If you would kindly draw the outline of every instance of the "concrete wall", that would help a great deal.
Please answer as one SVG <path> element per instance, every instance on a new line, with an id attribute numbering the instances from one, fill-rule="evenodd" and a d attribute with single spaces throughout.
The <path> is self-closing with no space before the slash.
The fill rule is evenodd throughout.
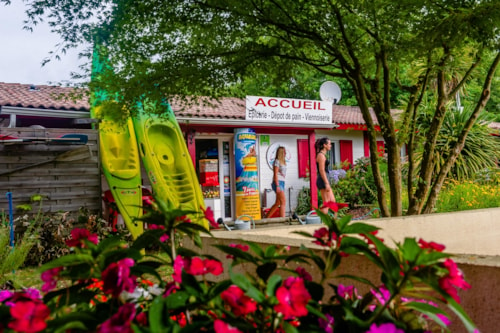
<path id="1" fill-rule="evenodd" d="M 476 324 L 482 333 L 494 333 L 499 332 L 497 326 L 500 321 L 500 312 L 496 308 L 500 302 L 500 244 L 497 240 L 500 230 L 500 208 L 488 209 L 395 218 L 372 219 L 364 222 L 376 225 L 382 228 L 378 235 L 385 239 L 387 245 L 392 245 L 394 241 L 401 241 L 406 237 L 422 238 L 427 241 L 434 241 L 445 245 L 448 253 L 455 254 L 455 260 L 462 271 L 466 279 L 473 287 L 469 290 L 459 292 L 462 306 Z M 290 246 L 292 252 L 297 251 L 302 243 L 315 251 L 322 251 L 307 239 L 292 232 L 300 230 L 312 233 L 319 225 L 290 225 L 281 227 L 265 228 L 260 228 L 244 231 L 213 231 L 214 237 L 203 237 L 203 252 L 217 256 L 223 261 L 227 261 L 224 255 L 210 245 L 217 244 L 228 244 L 243 240 L 259 243 L 264 247 L 273 244 Z M 338 270 L 338 274 L 354 274 L 362 276 L 378 284 L 379 279 L 379 272 L 368 259 L 360 256 L 353 256 L 342 263 Z M 460 321 L 452 317 L 451 332 L 466 332 Z M 239 270 L 252 271 L 253 267 L 240 267 Z M 304 267 L 309 270 L 314 274 L 314 267 Z M 336 284 L 348 281 L 336 280 Z"/>

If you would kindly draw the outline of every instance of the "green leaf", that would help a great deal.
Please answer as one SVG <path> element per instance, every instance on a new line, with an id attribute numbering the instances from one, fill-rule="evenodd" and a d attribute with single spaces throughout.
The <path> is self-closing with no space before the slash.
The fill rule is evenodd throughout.
<path id="1" fill-rule="evenodd" d="M 371 233 L 380 229 L 378 227 L 364 223 L 355 223 L 353 224 L 347 225 L 341 232 L 344 234 L 367 234 Z"/>
<path id="2" fill-rule="evenodd" d="M 267 280 L 271 274 L 275 271 L 277 267 L 277 263 L 273 262 L 267 262 L 262 265 L 258 266 L 256 270 L 257 274 L 263 281 L 267 281 Z"/>
<path id="3" fill-rule="evenodd" d="M 289 333 L 299 333 L 298 329 L 294 326 L 289 323 L 290 322 L 284 321 L 283 324 L 284 332 Z"/>
<path id="4" fill-rule="evenodd" d="M 439 314 L 444 315 L 448 317 L 447 313 L 444 311 L 438 308 L 427 303 L 421 302 L 410 302 L 405 304 L 405 306 L 409 308 L 417 311 L 427 316 L 444 328 L 446 328 L 446 324 L 436 315 Z"/>
<path id="5" fill-rule="evenodd" d="M 264 257 L 266 258 L 270 258 L 274 257 L 274 256 L 276 252 L 276 246 L 268 246 L 265 251 L 265 253 Z"/>
<path id="6" fill-rule="evenodd" d="M 230 274 L 231 281 L 236 285 L 246 292 L 248 296 L 252 298 L 258 302 L 261 302 L 265 300 L 265 298 L 264 294 L 257 289 L 244 274 L 235 273 L 231 271 Z"/>
<path id="7" fill-rule="evenodd" d="M 475 331 L 477 328 L 472 319 L 468 316 L 464 310 L 453 298 L 448 295 L 443 295 L 447 302 L 447 306 L 457 315 L 464 325 L 466 327 L 467 331 L 471 333 Z"/>
<path id="8" fill-rule="evenodd" d="M 238 248 L 225 245 L 212 245 L 225 253 L 233 256 L 236 258 L 249 262 L 256 264 L 258 262 L 257 258 L 255 258 L 249 253 Z"/>
<path id="9" fill-rule="evenodd" d="M 274 296 L 276 288 L 282 281 L 282 277 L 278 275 L 272 275 L 267 282 L 266 289 L 266 296 L 270 297 Z"/>
<path id="10" fill-rule="evenodd" d="M 162 294 L 158 296 L 151 302 L 151 306 L 149 310 L 148 317 L 149 324 L 152 332 L 161 332 L 165 330 L 166 326 L 163 319 L 167 314 L 167 307 L 173 309 L 181 307 L 180 303 L 182 302 L 182 305 L 185 305 L 185 302 L 189 296 L 187 296 L 183 303 L 181 299 L 184 293 L 182 292 L 178 292 L 171 294 L 165 299 Z"/>
<path id="11" fill-rule="evenodd" d="M 264 257 L 264 252 L 261 247 L 261 245 L 250 241 L 245 241 L 245 242 L 254 253 L 259 257 Z"/>
<path id="12" fill-rule="evenodd" d="M 213 298 L 218 296 L 219 295 L 230 286 L 232 285 L 232 281 L 228 280 L 224 280 L 210 287 L 207 293 L 209 299 L 213 299 Z"/>
<path id="13" fill-rule="evenodd" d="M 183 291 L 178 291 L 176 292 L 171 294 L 165 298 L 164 298 L 168 309 L 177 309 L 185 307 L 190 296 L 189 292 Z M 163 299 L 162 295 L 158 296 L 157 296 L 153 302 L 154 305 L 155 303 L 156 302 L 161 302 L 156 300 L 159 297 Z"/>
<path id="14" fill-rule="evenodd" d="M 52 261 L 41 266 L 38 270 L 39 272 L 43 272 L 50 269 L 60 267 L 69 267 L 78 265 L 83 264 L 93 264 L 94 259 L 91 255 L 83 254 L 69 254 L 62 257 L 57 258 Z"/>
<path id="15" fill-rule="evenodd" d="M 405 238 L 404 242 L 402 246 L 400 246 L 401 252 L 402 250 L 403 257 L 405 260 L 411 263 L 415 263 L 420 253 L 424 252 L 423 251 L 420 247 L 415 239 L 416 238 Z"/>

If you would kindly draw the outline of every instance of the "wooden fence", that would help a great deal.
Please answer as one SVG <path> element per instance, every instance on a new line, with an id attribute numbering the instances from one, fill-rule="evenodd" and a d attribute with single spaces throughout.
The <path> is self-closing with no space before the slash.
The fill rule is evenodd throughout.
<path id="1" fill-rule="evenodd" d="M 15 209 L 16 206 L 29 203 L 32 196 L 37 194 L 43 197 L 42 208 L 43 212 L 69 212 L 71 216 L 77 214 L 81 208 L 86 208 L 92 213 L 98 213 L 102 208 L 100 163 L 98 156 L 98 135 L 96 130 L 84 129 L 7 128 L 0 128 L 0 213 L 8 214 L 8 207 L 7 191 L 12 193 L 14 211 L 14 215 L 18 216 L 22 212 Z"/>

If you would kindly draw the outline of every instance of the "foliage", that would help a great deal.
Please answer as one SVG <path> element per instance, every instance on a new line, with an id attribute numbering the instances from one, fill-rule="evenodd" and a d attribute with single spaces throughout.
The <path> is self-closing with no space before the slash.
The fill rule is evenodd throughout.
<path id="1" fill-rule="evenodd" d="M 0 229 L 0 286 L 3 286 L 9 278 L 13 284 L 17 281 L 14 278 L 15 271 L 24 264 L 30 250 L 37 243 L 37 234 L 39 226 L 34 222 L 30 223 L 25 229 L 24 234 L 20 237 L 15 237 L 13 241 L 14 246 L 10 245 L 11 238 L 10 231 L 10 227 L 7 219 L 2 214 L 1 218 Z"/>
<path id="2" fill-rule="evenodd" d="M 144 98 L 155 100 L 179 98 L 194 102 L 197 96 L 226 96 L 234 91 L 235 84 L 258 83 L 247 78 L 262 78 L 275 89 L 261 89 L 296 93 L 295 89 L 282 89 L 289 84 L 303 85 L 299 80 L 341 78 L 348 83 L 366 122 L 378 201 L 383 216 L 401 215 L 401 147 L 407 144 L 412 161 L 417 121 L 423 96 L 434 95 L 433 116 L 423 146 L 420 172 L 416 175 L 411 170 L 409 184 L 416 182 L 417 189 L 408 188 L 409 214 L 418 214 L 433 207 L 440 189 L 462 146 L 470 127 L 487 103 L 500 59 L 497 28 L 500 21 L 500 2 L 491 0 L 479 1 L 435 1 L 407 0 L 389 3 L 384 0 L 353 2 L 344 0 L 327 3 L 321 0 L 305 1 L 263 1 L 241 0 L 236 3 L 223 0 L 186 1 L 182 0 L 160 1 L 156 0 L 130 1 L 97 0 L 65 2 L 27 1 L 28 26 L 33 27 L 43 16 L 62 37 L 61 52 L 81 42 L 98 43 L 109 65 L 99 81 L 90 82 L 91 91 L 103 90 L 120 97 L 120 102 L 132 113 L 136 112 L 137 102 Z M 465 90 L 467 83 L 474 86 L 466 100 L 474 111 L 452 147 L 439 177 L 431 178 L 434 168 L 435 142 L 446 114 L 457 93 Z M 386 144 L 390 187 L 388 192 L 378 165 L 376 141 L 382 136 Z M 389 194 L 390 210 L 385 196 Z"/>
<path id="3" fill-rule="evenodd" d="M 117 235 L 121 238 L 127 240 L 131 239 L 130 232 L 123 226 L 118 226 L 117 231 L 113 232 L 111 227 L 107 221 L 89 213 L 86 209 L 82 208 L 76 221 L 70 217 L 68 212 L 61 212 L 44 214 L 40 213 L 39 218 L 39 224 L 43 226 L 38 233 L 36 242 L 28 254 L 25 263 L 26 266 L 32 267 L 41 265 L 62 256 L 71 253 L 65 243 L 71 236 L 71 231 L 75 226 L 84 227 L 102 238 L 109 236 L 112 234 Z M 25 220 L 32 218 L 30 215 L 24 215 Z"/>
<path id="4" fill-rule="evenodd" d="M 297 206 L 295 210 L 295 213 L 299 215 L 303 215 L 308 213 L 311 209 L 311 198 L 310 189 L 306 187 L 304 187 L 299 191 L 297 199 Z"/>
<path id="5" fill-rule="evenodd" d="M 263 248 L 258 244 L 250 242 L 216 246 L 229 263 L 224 277 L 224 266 L 219 259 L 187 248 L 174 246 L 180 234 L 201 246 L 200 232 L 211 233 L 200 225 L 186 221 L 186 215 L 193 213 L 176 209 L 158 200 L 142 219 L 157 227 L 147 230 L 130 245 L 114 235 L 100 240 L 86 229 L 74 229 L 67 243 L 72 252 L 41 267 L 43 299 L 35 290 L 0 291 L 0 321 L 5 332 L 23 332 L 30 324 L 30 332 L 57 332 L 70 330 L 74 332 L 217 332 L 375 332 L 391 330 L 395 332 L 424 332 L 440 327 L 445 331 L 449 315 L 439 307 L 444 304 L 458 316 L 470 333 L 476 327 L 459 304 L 457 289 L 471 288 L 442 245 L 409 238 L 391 248 L 376 236 L 377 227 L 352 221 L 349 216 L 336 220 L 318 210 L 323 223 L 313 234 L 297 232 L 312 242 L 293 253 L 286 247 L 273 245 Z M 339 284 L 336 279 L 336 270 L 342 262 L 358 255 L 365 255 L 380 273 L 380 281 L 371 281 L 361 276 L 341 276 L 370 291 L 360 294 L 356 287 Z M 144 253 L 152 244 L 157 244 L 169 259 Z M 173 276 L 163 276 L 157 272 L 162 265 L 173 265 Z M 212 212 L 208 210 L 204 213 L 212 226 L 216 226 Z M 315 268 L 307 272 L 302 265 L 311 265 Z"/>
<path id="6" fill-rule="evenodd" d="M 492 182 L 486 183 L 477 183 L 473 181 L 468 181 L 458 182 L 451 179 L 446 185 L 445 189 L 441 193 L 440 198 L 436 206 L 436 212 L 451 212 L 475 209 L 500 207 L 500 190 L 498 183 Z"/>
<path id="7" fill-rule="evenodd" d="M 497 161 L 500 160 L 500 140 L 495 136 L 491 136 L 491 130 L 488 126 L 489 122 L 487 121 L 488 115 L 483 113 L 477 119 L 466 138 L 464 146 L 457 159 L 450 171 L 448 177 L 457 180 L 461 180 L 472 179 L 474 176 L 482 171 L 496 166 Z M 441 130 L 436 143 L 436 151 L 434 159 L 435 167 L 434 176 L 438 175 L 449 155 L 450 149 L 456 142 L 458 135 L 463 129 L 472 112 L 470 108 L 465 107 L 462 111 L 455 110 L 446 114 Z M 418 119 L 419 127 L 419 135 L 424 138 L 430 125 L 432 114 L 428 114 L 422 113 Z M 420 149 L 415 155 L 417 161 L 416 166 L 418 171 L 423 152 Z"/>
<path id="8" fill-rule="evenodd" d="M 349 203 L 351 208 L 357 205 L 366 205 L 376 202 L 376 188 L 371 170 L 370 161 L 368 158 L 360 158 L 349 168 L 342 173 L 343 176 L 332 179 L 332 187 L 337 201 Z M 332 171 L 339 171 L 344 169 L 340 168 Z"/>

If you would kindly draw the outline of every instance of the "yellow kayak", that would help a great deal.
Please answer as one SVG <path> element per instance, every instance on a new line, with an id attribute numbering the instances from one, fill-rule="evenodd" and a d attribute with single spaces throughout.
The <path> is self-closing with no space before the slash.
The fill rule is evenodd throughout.
<path id="1" fill-rule="evenodd" d="M 174 207 L 185 210 L 196 211 L 200 213 L 188 215 L 191 221 L 202 225 L 208 229 L 208 223 L 201 210 L 205 208 L 204 201 L 195 170 L 180 128 L 169 104 L 166 113 L 160 116 L 154 114 L 149 110 L 148 114 L 141 112 L 133 119 L 136 135 L 142 160 L 150 181 L 155 198 L 171 203 Z M 146 108 L 155 108 L 150 103 Z"/>
<path id="2" fill-rule="evenodd" d="M 107 118 L 102 111 L 103 105 L 93 108 L 93 117 L 101 119 L 99 126 L 100 153 L 101 159 L 102 169 L 116 204 L 126 226 L 131 233 L 134 240 L 143 233 L 143 223 L 135 220 L 143 215 L 142 206 L 142 185 L 139 152 L 137 147 L 137 143 L 132 121 L 130 118 L 123 124 Z"/>

